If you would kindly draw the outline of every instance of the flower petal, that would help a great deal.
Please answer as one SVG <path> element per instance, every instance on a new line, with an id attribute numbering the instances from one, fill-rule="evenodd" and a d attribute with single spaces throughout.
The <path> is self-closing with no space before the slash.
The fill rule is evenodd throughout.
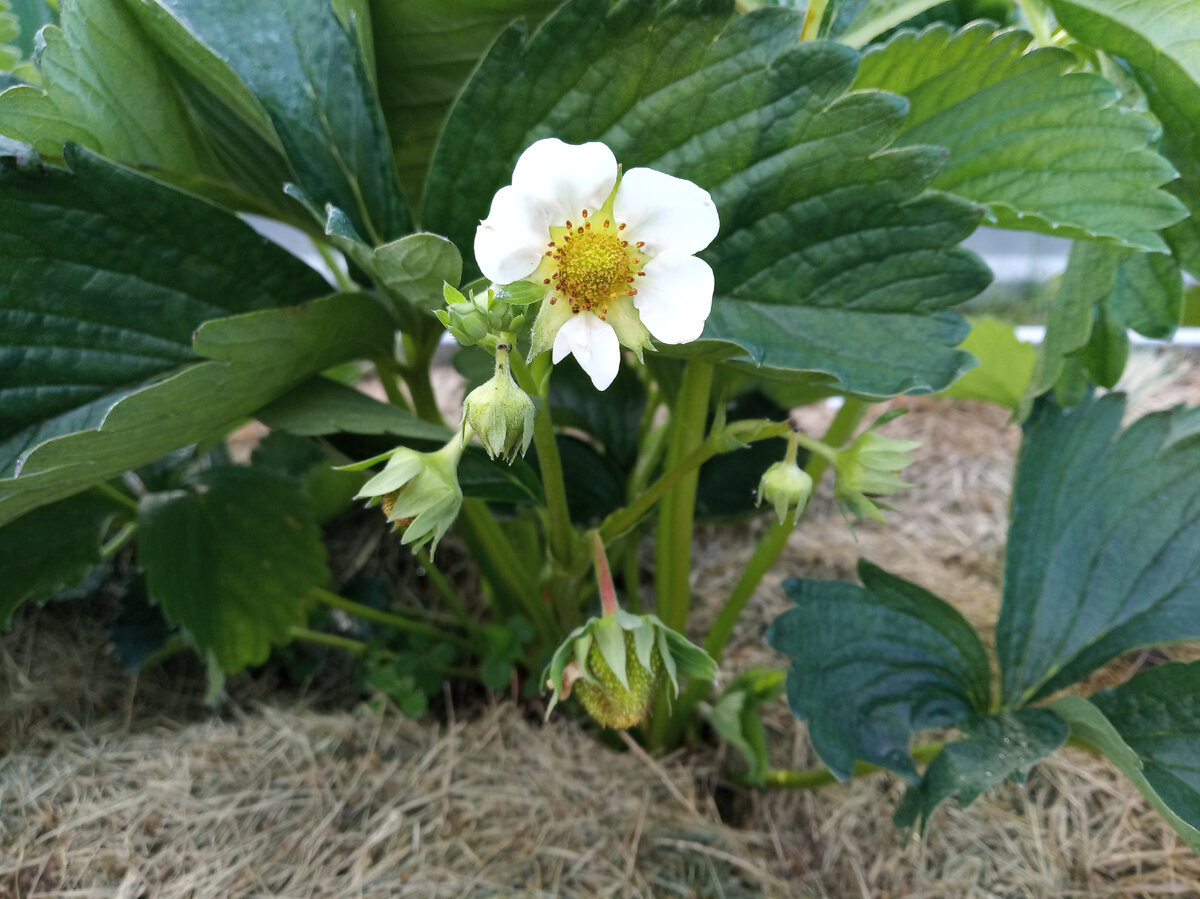
<path id="1" fill-rule="evenodd" d="M 663 343 L 678 344 L 690 342 L 699 338 L 711 309 L 714 289 L 714 275 L 707 263 L 697 257 L 688 255 L 666 255 L 653 258 L 644 268 L 645 278 L 639 284 L 639 292 L 633 299 L 642 321 L 653 337 Z"/>
<path id="2" fill-rule="evenodd" d="M 541 261 L 549 239 L 549 220 L 539 200 L 524 194 L 515 186 L 508 186 L 497 192 L 493 199 L 488 217 L 478 225 L 474 243 L 476 261 L 485 277 L 500 284 L 507 284 L 525 277 L 532 273 Z"/>
<path id="3" fill-rule="evenodd" d="M 609 196 L 617 180 L 617 161 L 611 150 L 604 143 L 593 142 L 573 146 L 553 137 L 536 142 L 524 151 L 514 169 L 512 185 L 525 195 L 538 199 L 550 225 L 562 225 L 567 219 L 577 219 L 584 208 L 594 213 Z"/>
<path id="4" fill-rule="evenodd" d="M 579 364 L 590 377 L 597 390 L 605 390 L 615 378 L 620 364 L 620 347 L 615 330 L 591 312 L 581 312 L 570 319 L 559 329 L 554 341 L 552 360 L 557 365 L 567 354 L 573 354 Z"/>
<path id="5" fill-rule="evenodd" d="M 692 255 L 707 247 L 717 235 L 719 228 L 719 216 L 710 194 L 692 182 L 646 168 L 634 168 L 625 173 L 618 188 L 614 203 L 614 214 L 617 220 L 627 224 L 629 237 L 646 243 L 645 251 L 652 257 L 667 253 L 683 255 Z"/>

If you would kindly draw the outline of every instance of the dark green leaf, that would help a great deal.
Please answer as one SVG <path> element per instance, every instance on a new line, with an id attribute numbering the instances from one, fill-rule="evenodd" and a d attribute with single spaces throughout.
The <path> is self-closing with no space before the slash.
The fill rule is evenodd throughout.
<path id="1" fill-rule="evenodd" d="M 330 203 L 348 213 L 360 233 L 375 245 L 399 237 L 412 229 L 408 211 L 396 177 L 383 117 L 357 36 L 342 26 L 327 0 L 264 0 L 251 6 L 233 7 L 221 0 L 157 0 L 175 19 L 239 76 L 267 113 L 300 186 L 320 204 Z"/>
<path id="2" fill-rule="evenodd" d="M 445 442 L 451 433 L 447 428 L 429 423 L 394 405 L 376 400 L 359 390 L 322 377 L 316 377 L 305 382 L 259 410 L 256 417 L 268 426 L 305 436 L 319 436 L 346 432 L 358 434 L 389 434 L 406 438 Z"/>
<path id="3" fill-rule="evenodd" d="M 1200 828 L 1200 662 L 1163 664 L 1138 674 L 1128 682 L 1091 696 L 1091 701 L 1141 759 L 1144 777 L 1172 810 L 1194 828 Z"/>
<path id="4" fill-rule="evenodd" d="M 1125 398 L 1114 393 L 1066 411 L 1044 401 L 1029 422 L 1016 475 L 1005 571 L 1004 596 L 996 637 L 1005 704 L 1023 705 L 1067 686 L 1127 649 L 1200 636 L 1200 444 L 1194 440 L 1168 444 L 1179 411 L 1145 416 L 1119 434 Z"/>
<path id="5" fill-rule="evenodd" d="M 10 475 L 28 453 L 54 436 L 97 427 L 115 403 L 130 392 L 194 359 L 191 335 L 203 321 L 239 312 L 296 303 L 328 291 L 326 283 L 313 271 L 226 212 L 112 164 L 79 147 L 67 147 L 66 158 L 72 171 L 0 163 L 0 252 L 8 288 L 0 294 L 0 472 Z"/>
<path id="6" fill-rule="evenodd" d="M 537 475 L 527 462 L 518 459 L 512 465 L 489 459 L 483 448 L 472 444 L 465 451 L 460 461 L 458 472 L 458 480 L 465 497 L 482 499 L 489 502 L 522 505 L 542 502 L 542 487 Z"/>
<path id="7" fill-rule="evenodd" d="M 908 752 L 909 738 L 921 729 L 954 725 L 974 715 L 986 714 L 989 704 L 989 666 L 985 649 L 973 628 L 947 603 L 919 587 L 887 573 L 863 560 L 858 568 L 865 587 L 834 581 L 785 581 L 784 590 L 798 606 L 782 614 L 771 625 L 765 638 L 772 647 L 794 657 L 787 679 L 788 702 L 795 716 L 808 722 L 812 741 L 823 762 L 842 780 L 850 776 L 858 759 L 890 769 L 916 783 L 918 776 Z"/>
<path id="8" fill-rule="evenodd" d="M 1096 309 L 1088 343 L 1079 351 L 1080 361 L 1086 369 L 1091 381 L 1100 387 L 1113 388 L 1120 378 L 1128 359 L 1130 345 L 1125 325 L 1105 304 Z M 1061 405 L 1074 405 L 1076 402 L 1066 403 L 1056 394 Z"/>
<path id="9" fill-rule="evenodd" d="M 463 4 L 460 0 L 423 0 L 419 4 L 396 0 L 370 0 L 370 12 L 378 58 L 378 79 L 380 99 L 395 151 L 395 159 L 401 182 L 414 205 L 420 203 L 426 175 L 436 141 L 452 102 L 490 44 L 510 22 L 523 16 L 532 26 L 558 4 L 556 0 L 490 0 L 486 3 Z"/>
<path id="10" fill-rule="evenodd" d="M 696 514 L 701 517 L 728 518 L 748 514 L 756 508 L 756 496 L 760 479 L 769 466 L 783 458 L 786 451 L 786 439 L 772 438 L 754 442 L 714 456 L 701 466 L 697 485 Z M 748 419 L 786 420 L 789 411 L 758 390 L 752 390 L 737 397 L 725 407 L 727 423 Z M 798 464 L 805 465 L 806 453 L 802 453 Z"/>
<path id="11" fill-rule="evenodd" d="M 77 586 L 94 566 L 101 562 L 100 548 L 105 529 L 118 508 L 110 500 L 91 493 L 47 505 L 20 519 L 0 527 L 0 628 L 7 627 L 15 609 L 24 602 L 45 600 L 62 589 Z"/>
<path id="12" fill-rule="evenodd" d="M 196 334 L 194 351 L 210 360 L 191 365 L 147 387 L 139 388 L 111 407 L 103 419 L 90 425 L 91 429 L 46 442 L 29 454 L 19 477 L 0 480 L 0 524 L 31 509 L 55 501 L 184 446 L 213 437 L 315 373 L 343 360 L 389 352 L 393 337 L 391 317 L 377 301 L 363 294 L 339 294 L 299 306 L 261 311 L 204 323 Z"/>
<path id="13" fill-rule="evenodd" d="M 1183 282 L 1179 264 L 1170 255 L 1155 253 L 1134 253 L 1119 267 L 1113 293 L 1108 299 L 1107 305 L 1113 315 L 1126 326 L 1149 338 L 1158 339 L 1169 339 L 1180 324 L 1183 302 Z"/>
<path id="14" fill-rule="evenodd" d="M 889 89 L 908 97 L 911 107 L 898 142 L 902 145 L 936 145 L 950 150 L 949 160 L 933 180 L 933 186 L 988 205 L 990 225 L 1079 238 L 1102 239 L 1145 250 L 1166 251 L 1166 245 L 1156 232 L 1182 219 L 1187 211 L 1175 197 L 1156 188 L 1175 177 L 1173 166 L 1146 145 L 1158 135 L 1154 121 L 1117 105 L 1118 92 L 1110 82 L 1095 74 L 1078 72 L 1076 55 L 1056 47 L 1028 51 L 1031 35 L 979 22 L 958 32 L 936 25 L 920 33 L 905 32 L 865 54 L 855 87 Z"/>
<path id="15" fill-rule="evenodd" d="M 1200 275 L 1200 161 L 1200 18 L 1190 0 L 1163 0 L 1151 4 L 1125 0 L 1047 0 L 1059 21 L 1074 37 L 1129 61 L 1146 95 L 1149 108 L 1164 125 L 1163 151 L 1183 176 L 1169 187 L 1189 208 L 1192 216 L 1163 234 L 1182 264 L 1195 275 Z"/>
<path id="16" fill-rule="evenodd" d="M 197 476 L 192 489 L 144 496 L 139 513 L 139 560 L 145 569 L 149 592 L 170 622 L 180 626 L 199 653 L 213 656 L 228 674 L 265 661 L 272 646 L 288 642 L 290 627 L 304 625 L 309 591 L 328 582 L 324 547 L 308 499 L 293 481 L 261 470 L 241 466 L 211 469 Z"/>
<path id="17" fill-rule="evenodd" d="M 970 805 L 984 790 L 1014 775 L 1023 781 L 1032 765 L 1061 746 L 1068 736 L 1068 725 L 1062 718 L 1044 709 L 1021 709 L 1013 712 L 984 717 L 970 722 L 965 727 L 967 739 L 947 745 L 931 763 L 920 783 L 909 788 L 896 815 L 896 825 L 907 826 L 919 820 L 922 829 L 935 808 L 944 799 L 956 796 L 963 807 Z"/>
<path id="18" fill-rule="evenodd" d="M 425 199 L 425 225 L 467 247 L 496 190 L 508 183 L 516 157 L 534 140 L 551 134 L 570 142 L 603 140 L 626 167 L 648 166 L 694 181 L 713 192 L 723 230 L 704 256 L 715 269 L 717 293 L 699 351 L 774 370 L 788 377 L 832 383 L 872 396 L 943 388 L 970 363 L 954 346 L 966 335 L 964 321 L 947 308 L 979 292 L 991 276 L 975 255 L 954 246 L 976 227 L 980 208 L 944 194 L 923 191 L 943 156 L 932 147 L 883 152 L 903 123 L 904 101 L 878 91 L 849 94 L 858 55 L 847 47 L 822 42 L 796 44 L 802 17 L 788 10 L 766 9 L 730 20 L 731 3 L 718 0 L 666 6 L 635 0 L 612 7 L 604 0 L 571 0 L 525 43 L 519 30 L 506 31 L 482 62 L 451 113 L 435 154 Z"/>
<path id="19" fill-rule="evenodd" d="M 368 476 L 362 473 L 335 469 L 331 458 L 310 440 L 281 430 L 274 430 L 262 439 L 252 452 L 251 461 L 255 467 L 291 478 L 297 482 L 309 499 L 316 520 L 322 525 L 348 508 Z"/>
<path id="20" fill-rule="evenodd" d="M 16 16 L 19 24 L 19 35 L 16 42 L 20 49 L 25 60 L 33 57 L 35 49 L 35 37 L 42 26 L 56 23 L 58 19 L 57 10 L 45 0 L 9 0 L 8 6 Z"/>
<path id="21" fill-rule="evenodd" d="M 1196 793 L 1194 788 L 1181 785 L 1170 770 L 1171 763 L 1164 765 L 1155 758 L 1157 746 L 1147 746 L 1148 757 L 1144 758 L 1128 744 L 1112 722 L 1092 703 L 1080 696 L 1065 696 L 1051 704 L 1053 711 L 1069 723 L 1072 739 L 1090 746 L 1107 757 L 1120 769 L 1193 850 L 1200 853 L 1200 831 L 1194 817 L 1190 823 L 1178 814 L 1175 805 L 1181 797 L 1187 797 L 1182 804 L 1194 808 Z M 1195 690 L 1181 718 L 1187 718 L 1191 727 L 1195 726 Z M 1148 760 L 1156 781 L 1170 792 L 1166 795 L 1161 794 L 1149 778 Z M 1190 756 L 1194 758 L 1195 736 L 1189 739 Z M 1187 767 L 1192 777 L 1197 769 L 1194 759 Z M 1176 717 L 1174 710 L 1164 710 L 1169 721 Z M 1140 692 L 1140 686 L 1134 688 L 1131 693 Z"/>
<path id="22" fill-rule="evenodd" d="M 147 595 L 144 573 L 140 573 L 124 590 L 119 611 L 108 631 L 108 637 L 113 645 L 113 651 L 131 674 L 141 670 L 158 655 L 177 634 L 177 630 L 165 620 L 162 610 L 151 602 Z"/>

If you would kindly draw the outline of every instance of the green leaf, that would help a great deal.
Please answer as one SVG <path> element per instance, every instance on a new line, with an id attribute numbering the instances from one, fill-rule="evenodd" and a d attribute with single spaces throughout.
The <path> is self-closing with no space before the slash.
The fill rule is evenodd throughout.
<path id="1" fill-rule="evenodd" d="M 301 436 L 321 436 L 345 432 L 359 434 L 389 434 L 405 438 L 445 442 L 451 435 L 450 429 L 421 420 L 403 408 L 376 400 L 359 390 L 323 377 L 314 377 L 260 409 L 255 416 L 270 428 L 284 430 Z"/>
<path id="2" fill-rule="evenodd" d="M 31 59 L 34 55 L 36 47 L 36 36 L 41 27 L 58 22 L 57 5 L 53 6 L 46 0 L 9 0 L 8 7 L 17 18 L 19 25 L 19 34 L 16 41 L 24 59 Z"/>
<path id="3" fill-rule="evenodd" d="M 1175 197 L 1157 188 L 1177 175 L 1171 164 L 1146 145 L 1158 137 L 1158 126 L 1150 119 L 1118 105 L 1118 89 L 1099 75 L 1075 71 L 1079 62 L 1073 54 L 1055 47 L 1028 51 L 1031 35 L 981 22 L 956 32 L 945 26 L 933 26 L 920 33 L 904 32 L 865 54 L 855 87 L 890 89 L 907 97 L 911 105 L 899 145 L 937 145 L 949 149 L 949 160 L 932 181 L 933 186 L 988 205 L 988 225 L 1118 243 L 1125 246 L 1161 252 L 1168 248 L 1156 232 L 1183 219 L 1188 211 Z"/>
<path id="4" fill-rule="evenodd" d="M 761 719 L 760 707 L 777 699 L 784 691 L 785 672 L 770 668 L 756 667 L 747 670 L 731 681 L 714 704 L 705 714 L 709 722 L 721 737 L 731 744 L 745 759 L 748 767 L 747 780 L 753 784 L 762 784 L 767 771 L 768 763 L 765 733 Z"/>
<path id="5" fill-rule="evenodd" d="M 1072 246 L 1066 271 L 1063 275 L 1049 311 L 1045 335 L 1019 417 L 1025 417 L 1032 400 L 1054 387 L 1064 376 L 1067 357 L 1085 347 L 1091 335 L 1095 308 L 1111 294 L 1116 282 L 1118 266 L 1126 254 L 1122 248 L 1077 240 Z"/>
<path id="6" fill-rule="evenodd" d="M 731 4 L 722 0 L 659 7 L 648 0 L 634 0 L 612 7 L 604 0 L 571 0 L 526 41 L 512 28 L 499 39 L 465 87 L 448 120 L 433 160 L 424 205 L 424 225 L 467 247 L 496 190 L 509 183 L 516 158 L 534 140 L 551 134 L 569 142 L 604 140 L 625 167 L 648 166 L 694 181 L 712 192 L 723 230 L 704 256 L 716 272 L 716 298 L 700 344 L 679 352 L 704 352 L 746 366 L 766 366 L 780 376 L 823 383 L 870 395 L 930 391 L 944 387 L 970 363 L 955 347 L 965 335 L 965 323 L 947 308 L 982 290 L 991 275 L 973 253 L 954 246 L 974 229 L 981 211 L 971 203 L 924 189 L 942 157 L 933 147 L 884 152 L 903 123 L 904 101 L 879 91 L 849 93 L 858 57 L 850 48 L 824 42 L 797 43 L 802 17 L 786 9 L 765 9 L 730 20 Z"/>
<path id="7" fill-rule="evenodd" d="M 7 627 L 16 608 L 24 602 L 44 600 L 62 589 L 76 587 L 94 566 L 101 562 L 100 547 L 105 528 L 117 510 L 112 502 L 96 494 L 85 494 L 45 506 L 19 520 L 0 527 L 0 628 Z"/>
<path id="8" fill-rule="evenodd" d="M 1170 807 L 1193 828 L 1200 828 L 1200 662 L 1173 662 L 1160 665 L 1140 673 L 1127 682 L 1091 696 L 1091 702 L 1109 720 L 1125 742 L 1140 757 L 1144 777 Z"/>
<path id="9" fill-rule="evenodd" d="M 969 371 L 940 394 L 946 397 L 987 401 L 1015 410 L 1019 405 L 1033 374 L 1037 353 L 1034 347 L 1017 339 L 1013 325 L 989 317 L 973 321 L 971 332 L 959 348 L 969 352 L 979 360 L 979 366 Z"/>
<path id="10" fill-rule="evenodd" d="M 855 0 L 843 4 L 839 7 L 829 26 L 828 36 L 854 48 L 861 48 L 882 34 L 900 25 L 909 19 L 940 4 L 944 0 Z"/>
<path id="11" fill-rule="evenodd" d="M 1200 441 L 1170 441 L 1180 410 L 1146 416 L 1119 433 L 1125 398 L 1112 394 L 1065 411 L 1045 400 L 1028 424 L 1015 481 L 1005 570 L 1004 597 L 995 639 L 1006 705 L 1022 705 L 1048 695 L 1080 679 L 1119 654 L 1136 647 L 1200 637 L 1200 504 Z"/>
<path id="12" fill-rule="evenodd" d="M 1064 696 L 1051 704 L 1050 708 L 1069 723 L 1072 740 L 1090 746 L 1107 757 L 1132 782 L 1193 850 L 1200 854 L 1200 825 L 1194 815 L 1196 796 L 1196 788 L 1182 784 L 1172 770 L 1178 758 L 1160 761 L 1157 755 L 1163 734 L 1142 745 L 1147 753 L 1145 757 L 1127 743 L 1123 735 L 1096 705 L 1079 696 Z M 1173 727 L 1177 724 L 1191 728 L 1195 726 L 1195 688 L 1182 710 L 1158 709 L 1164 721 Z M 1184 746 L 1185 758 L 1191 757 L 1189 776 L 1194 777 L 1196 740 L 1193 735 Z M 1135 719 L 1122 721 L 1137 730 L 1136 721 L 1142 716 L 1134 704 Z M 1119 693 L 1139 681 L 1142 675 L 1115 689 Z M 1121 714 L 1120 704 L 1109 700 L 1108 705 L 1116 714 Z M 1142 684 L 1130 689 L 1130 695 L 1140 694 Z M 1190 821 L 1180 815 L 1184 809 L 1190 810 Z M 1189 671 L 1187 679 L 1194 683 L 1194 675 Z M 1159 793 L 1158 784 L 1164 788 L 1164 793 Z"/>
<path id="13" fill-rule="evenodd" d="M 140 167 L 179 172 L 219 169 L 174 86 L 168 64 L 146 38 L 122 0 L 76 0 L 65 7 L 61 28 L 50 26 L 42 32 L 45 43 L 39 65 L 45 89 L 33 86 L 14 87 L 0 95 L 0 132 L 26 142 L 47 158 L 60 158 L 65 141 L 77 142 L 109 157 Z"/>
<path id="14" fill-rule="evenodd" d="M 266 660 L 272 646 L 288 642 L 290 627 L 304 625 L 310 589 L 326 584 L 329 577 L 320 531 L 304 492 L 292 480 L 257 469 L 235 466 L 207 470 L 197 476 L 191 489 L 143 496 L 139 513 L 139 562 L 145 567 L 148 589 L 170 623 L 179 625 L 200 654 L 212 654 L 225 672 L 233 673 Z"/>
<path id="15" fill-rule="evenodd" d="M 327 0 L 264 0 L 249 7 L 231 7 L 222 0 L 154 0 L 241 78 L 267 113 L 300 186 L 320 204 L 329 203 L 348 212 L 358 231 L 374 244 L 386 242 L 411 230 L 409 213 L 394 170 L 390 146 L 380 107 L 357 36 L 342 25 Z"/>
<path id="16" fill-rule="evenodd" d="M 70 171 L 0 162 L 0 255 L 8 283 L 0 301 L 0 475 L 12 474 L 31 451 L 55 436 L 97 427 L 119 400 L 141 386 L 195 359 L 191 335 L 204 321 L 244 311 L 291 304 L 328 292 L 328 286 L 315 272 L 226 212 L 110 163 L 82 148 L 68 146 L 65 155 Z"/>
<path id="17" fill-rule="evenodd" d="M 174 450 L 218 434 L 314 374 L 344 360 L 388 352 L 393 336 L 391 317 L 376 300 L 361 294 L 340 294 L 298 306 L 267 310 L 206 322 L 196 333 L 194 352 L 211 360 L 187 366 L 148 386 L 133 390 L 83 431 L 45 442 L 28 455 L 19 477 L 0 480 L 0 524 L 13 519 L 27 511 L 65 497 Z"/>
<path id="18" fill-rule="evenodd" d="M 587 375 L 571 357 L 555 366 L 550 383 L 549 403 L 556 426 L 578 429 L 598 441 L 606 457 L 620 469 L 631 472 L 637 456 L 639 428 L 647 400 L 645 387 L 635 370 L 622 366 L 611 385 L 603 392 L 596 390 Z"/>
<path id="19" fill-rule="evenodd" d="M 797 605 L 773 621 L 765 637 L 771 646 L 794 657 L 787 679 L 788 703 L 794 715 L 808 722 L 813 744 L 824 763 L 842 780 L 850 777 L 857 759 L 888 768 L 915 783 L 919 778 L 907 750 L 911 736 L 921 729 L 954 725 L 971 716 L 986 714 L 990 702 L 989 666 L 985 649 L 974 629 L 947 603 L 917 586 L 889 574 L 863 560 L 858 565 L 864 587 L 839 581 L 785 581 L 784 590 Z"/>
<path id="20" fill-rule="evenodd" d="M 487 48 L 513 20 L 523 17 L 532 27 L 557 5 L 557 0 L 490 0 L 486 3 L 463 4 L 460 0 L 423 0 L 419 4 L 391 0 L 372 0 L 369 7 L 378 56 L 378 79 L 380 100 L 391 136 L 399 178 L 414 206 L 420 202 L 432 152 L 450 107 Z"/>
<path id="21" fill-rule="evenodd" d="M 932 761 L 919 784 L 909 787 L 895 817 L 896 825 L 907 826 L 919 820 L 922 831 L 935 807 L 944 799 L 956 796 L 963 807 L 969 806 L 984 790 L 1010 777 L 1024 780 L 1033 764 L 1059 748 L 1067 738 L 1069 729 L 1066 721 L 1050 711 L 1036 708 L 1003 713 L 974 720 L 966 725 L 967 739 L 949 744 Z"/>
<path id="22" fill-rule="evenodd" d="M 1170 186 L 1171 191 L 1189 207 L 1191 217 L 1168 230 L 1164 235 L 1183 265 L 1194 275 L 1200 275 L 1200 93 L 1200 16 L 1196 15 L 1195 5 L 1187 0 L 1165 0 L 1153 3 L 1139 3 L 1128 0 L 1047 0 L 1059 21 L 1070 33 L 1086 43 L 1128 60 L 1145 92 L 1148 105 L 1164 126 L 1163 154 L 1180 170 L 1181 178 Z"/>

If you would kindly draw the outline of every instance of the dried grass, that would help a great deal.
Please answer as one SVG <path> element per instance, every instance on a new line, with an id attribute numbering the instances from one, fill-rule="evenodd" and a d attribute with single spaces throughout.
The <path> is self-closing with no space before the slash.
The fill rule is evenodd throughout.
<path id="1" fill-rule="evenodd" d="M 964 810 L 948 801 L 935 813 L 924 840 L 893 828 L 890 818 L 903 786 L 887 774 L 811 792 L 727 790 L 720 773 L 741 764 L 723 749 L 701 749 L 656 760 L 625 743 L 606 744 L 566 715 L 546 727 L 503 697 L 465 710 L 445 705 L 443 720 L 418 722 L 349 706 L 346 695 L 281 695 L 269 675 L 236 679 L 231 703 L 215 716 L 198 707 L 200 671 L 177 661 L 131 682 L 108 656 L 96 617 L 50 606 L 24 612 L 0 650 L 0 897 L 196 897 L 775 896 L 900 899 L 1200 896 L 1200 862 L 1107 762 L 1070 749 L 1039 765 L 1025 788 L 1001 785 Z M 1012 462 L 1019 436 L 1000 410 L 976 404 L 908 399 L 911 414 L 888 426 L 888 433 L 926 442 L 909 474 L 918 487 L 898 498 L 888 528 L 862 524 L 853 537 L 823 492 L 774 573 L 752 600 L 722 666 L 728 674 L 752 664 L 780 662 L 760 641 L 764 626 L 787 605 L 778 583 L 786 576 L 851 578 L 860 554 L 949 598 L 988 636 L 997 612 Z M 729 589 L 750 552 L 758 521 L 742 529 L 704 528 L 697 542 L 698 629 Z M 805 735 L 781 704 L 766 714 L 776 765 L 803 768 L 818 764 Z M 1196 370 L 1173 359 L 1150 382 L 1139 409 L 1200 397 Z M 1092 686 L 1124 676 L 1135 660 L 1120 662 Z M 346 572 L 379 564 L 341 554 Z"/>

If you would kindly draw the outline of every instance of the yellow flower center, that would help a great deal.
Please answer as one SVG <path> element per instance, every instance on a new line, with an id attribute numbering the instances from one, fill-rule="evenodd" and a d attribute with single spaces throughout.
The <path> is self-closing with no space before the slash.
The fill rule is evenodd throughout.
<path id="1" fill-rule="evenodd" d="M 551 305 L 561 300 L 568 304 L 573 312 L 590 311 L 604 320 L 609 311 L 609 305 L 622 297 L 637 296 L 636 278 L 644 276 L 643 266 L 650 259 L 642 250 L 644 242 L 630 243 L 624 233 L 627 224 L 614 222 L 612 215 L 613 194 L 599 210 L 591 214 L 586 209 L 581 211 L 581 225 L 567 219 L 565 225 L 550 228 L 551 239 L 536 276 L 541 276 L 543 285 L 552 285 Z"/>

